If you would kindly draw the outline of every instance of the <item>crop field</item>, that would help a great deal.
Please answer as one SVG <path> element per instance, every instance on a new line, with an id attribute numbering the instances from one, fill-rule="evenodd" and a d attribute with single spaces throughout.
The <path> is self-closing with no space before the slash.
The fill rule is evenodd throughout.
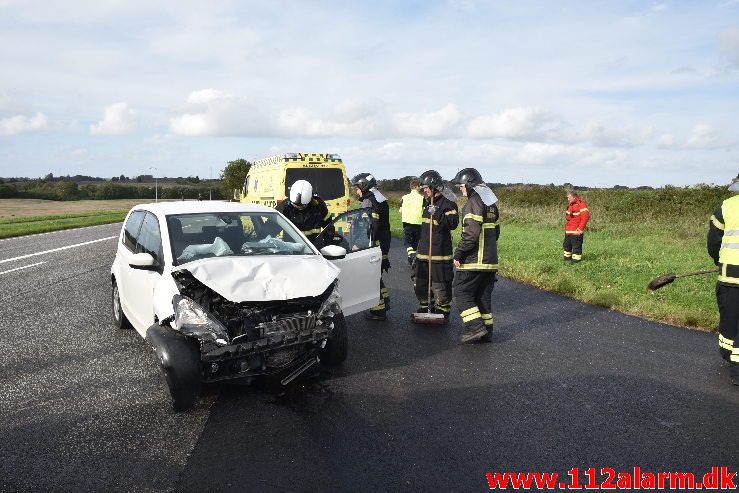
<path id="1" fill-rule="evenodd" d="M 562 190 L 554 187 L 497 189 L 501 214 L 501 235 L 499 243 L 500 274 L 509 278 L 583 301 L 626 313 L 679 325 L 713 331 L 718 325 L 718 316 L 715 299 L 716 275 L 700 276 L 682 279 L 655 292 L 647 291 L 646 286 L 653 277 L 669 272 L 684 272 L 714 268 L 713 262 L 707 254 L 705 243 L 708 220 L 716 205 L 729 196 L 729 192 L 712 187 L 642 191 L 600 190 L 582 193 L 592 215 L 585 237 L 583 263 L 572 265 L 562 261 L 562 247 L 566 201 Z M 402 226 L 397 208 L 400 194 L 390 194 L 391 222 L 395 238 L 402 238 Z M 458 241 L 461 227 L 454 232 L 454 242 Z"/>
<path id="2" fill-rule="evenodd" d="M 130 208 L 143 201 L 136 199 L 102 200 L 57 201 L 34 199 L 0 199 L 0 238 L 5 238 L 96 225 L 112 223 L 122 221 Z"/>

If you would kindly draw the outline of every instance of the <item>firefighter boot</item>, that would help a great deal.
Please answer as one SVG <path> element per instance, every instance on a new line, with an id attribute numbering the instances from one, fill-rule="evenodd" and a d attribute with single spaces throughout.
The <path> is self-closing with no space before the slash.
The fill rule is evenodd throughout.
<path id="1" fill-rule="evenodd" d="M 481 319 L 477 319 L 472 322 L 465 325 L 461 339 L 460 339 L 462 343 L 471 343 L 479 340 L 486 336 L 488 332 L 483 323 Z"/>
<path id="2" fill-rule="evenodd" d="M 368 320 L 379 321 L 386 321 L 387 319 L 386 310 L 370 310 L 364 313 L 364 318 Z"/>

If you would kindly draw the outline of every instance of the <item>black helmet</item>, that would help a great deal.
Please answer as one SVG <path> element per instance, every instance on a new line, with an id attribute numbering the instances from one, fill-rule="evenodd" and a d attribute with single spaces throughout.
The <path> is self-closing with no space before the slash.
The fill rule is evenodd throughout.
<path id="1" fill-rule="evenodd" d="M 481 175 L 476 169 L 472 168 L 465 168 L 457 173 L 453 180 L 454 184 L 458 186 L 461 185 L 465 185 L 469 187 L 472 187 L 485 184 L 485 183 Z"/>
<path id="2" fill-rule="evenodd" d="M 364 193 L 377 186 L 377 182 L 375 178 L 372 174 L 368 173 L 360 173 L 352 178 L 351 185 L 360 189 Z"/>
<path id="3" fill-rule="evenodd" d="M 441 191 L 444 187 L 444 181 L 440 174 L 433 170 L 429 170 L 420 175 L 419 179 L 421 188 L 427 186 L 435 190 Z"/>

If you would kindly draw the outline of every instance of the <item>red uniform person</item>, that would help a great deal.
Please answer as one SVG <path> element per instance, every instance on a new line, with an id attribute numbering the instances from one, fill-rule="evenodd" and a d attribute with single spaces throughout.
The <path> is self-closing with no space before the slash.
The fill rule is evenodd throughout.
<path id="1" fill-rule="evenodd" d="M 564 261 L 574 263 L 582 261 L 582 251 L 585 229 L 590 217 L 587 203 L 580 198 L 574 187 L 569 187 L 567 191 L 568 206 L 565 213 L 566 217 L 565 232 L 565 236 L 563 245 L 564 253 Z"/>

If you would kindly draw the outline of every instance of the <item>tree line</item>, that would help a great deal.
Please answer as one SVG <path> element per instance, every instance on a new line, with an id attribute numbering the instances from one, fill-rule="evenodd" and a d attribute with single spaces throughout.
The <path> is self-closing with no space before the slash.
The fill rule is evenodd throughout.
<path id="1" fill-rule="evenodd" d="M 43 180 L 23 183 L 0 183 L 0 198 L 26 198 L 52 200 L 86 200 L 134 199 L 151 200 L 155 199 L 155 186 L 149 186 L 127 185 L 109 182 L 98 184 L 90 184 L 80 185 L 73 181 L 48 182 Z M 211 188 L 207 185 L 173 185 L 175 186 L 159 187 L 156 192 L 161 199 L 196 199 L 200 197 L 206 200 L 212 192 L 212 199 L 222 199 L 227 198 L 220 187 L 216 186 Z"/>

